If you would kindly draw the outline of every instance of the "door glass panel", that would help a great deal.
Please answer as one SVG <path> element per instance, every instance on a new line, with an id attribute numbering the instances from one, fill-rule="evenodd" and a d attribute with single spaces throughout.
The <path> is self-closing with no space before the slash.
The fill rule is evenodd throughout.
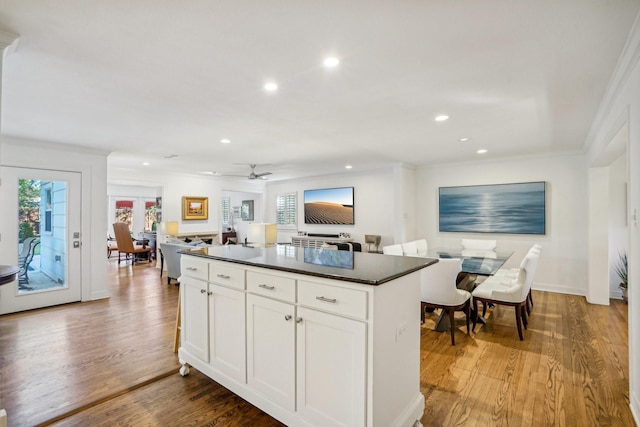
<path id="1" fill-rule="evenodd" d="M 66 288 L 66 274 L 67 199 L 67 183 L 63 181 L 46 181 L 34 179 L 18 179 L 18 227 L 19 231 L 18 256 L 19 275 L 18 294 L 24 294 Z"/>

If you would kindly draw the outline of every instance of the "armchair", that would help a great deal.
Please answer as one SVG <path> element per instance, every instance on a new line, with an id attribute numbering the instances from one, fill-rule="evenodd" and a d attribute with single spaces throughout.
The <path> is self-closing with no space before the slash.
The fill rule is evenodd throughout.
<path id="1" fill-rule="evenodd" d="M 130 234 L 128 224 L 124 223 L 114 223 L 113 226 L 118 249 L 118 265 L 121 261 L 121 254 L 127 254 L 127 258 L 131 254 L 132 264 L 134 264 L 139 254 L 146 254 L 150 263 L 151 261 L 150 247 L 144 245 L 140 246 L 134 244 Z"/>

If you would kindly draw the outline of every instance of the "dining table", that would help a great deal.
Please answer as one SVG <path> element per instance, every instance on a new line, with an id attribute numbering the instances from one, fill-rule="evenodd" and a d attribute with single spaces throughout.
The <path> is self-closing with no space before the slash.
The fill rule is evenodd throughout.
<path id="1" fill-rule="evenodd" d="M 461 274 L 458 275 L 457 286 L 462 289 L 472 292 L 478 281 L 478 276 L 490 276 L 495 274 L 515 252 L 508 250 L 475 250 L 458 248 L 438 247 L 428 249 L 426 256 L 430 258 L 458 258 L 462 259 L 462 263 Z M 434 329 L 440 332 L 446 332 L 449 328 L 449 317 L 445 315 L 445 311 L 441 310 Z M 478 315 L 478 321 L 484 324 L 484 318 Z"/>

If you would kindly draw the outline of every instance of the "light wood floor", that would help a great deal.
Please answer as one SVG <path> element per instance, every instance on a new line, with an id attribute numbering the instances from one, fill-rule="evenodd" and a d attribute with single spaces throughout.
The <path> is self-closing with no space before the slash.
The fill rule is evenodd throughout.
<path id="1" fill-rule="evenodd" d="M 179 377 L 177 356 L 171 351 L 178 288 L 159 278 L 158 270 L 147 264 L 119 267 L 111 260 L 109 269 L 112 297 L 108 300 L 63 306 L 0 317 L 0 408 L 7 409 L 10 427 L 43 425 L 76 426 L 282 426 L 278 422 L 193 369 L 188 377 Z M 488 313 L 488 322 L 469 337 L 465 334 L 462 319 L 458 324 L 455 347 L 451 346 L 449 334 L 432 331 L 435 316 L 428 316 L 422 328 L 421 388 L 426 400 L 426 410 L 422 421 L 425 426 L 634 426 L 628 403 L 627 305 L 613 300 L 611 307 L 591 306 L 582 297 L 534 292 L 535 303 L 524 343 L 518 340 L 512 308 L 496 307 Z"/>

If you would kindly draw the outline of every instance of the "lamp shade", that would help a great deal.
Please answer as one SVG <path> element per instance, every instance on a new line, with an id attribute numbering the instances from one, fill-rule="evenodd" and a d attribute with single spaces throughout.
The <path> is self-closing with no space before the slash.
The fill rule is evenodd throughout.
<path id="1" fill-rule="evenodd" d="M 176 236 L 178 233 L 178 229 L 179 231 L 178 224 L 180 224 L 176 221 L 170 221 L 166 223 L 166 233 L 167 235 Z"/>
<path id="2" fill-rule="evenodd" d="M 277 237 L 277 228 L 276 224 L 262 223 L 253 223 L 248 225 L 247 236 L 247 241 L 251 243 L 266 244 L 271 244 L 276 243 Z"/>

